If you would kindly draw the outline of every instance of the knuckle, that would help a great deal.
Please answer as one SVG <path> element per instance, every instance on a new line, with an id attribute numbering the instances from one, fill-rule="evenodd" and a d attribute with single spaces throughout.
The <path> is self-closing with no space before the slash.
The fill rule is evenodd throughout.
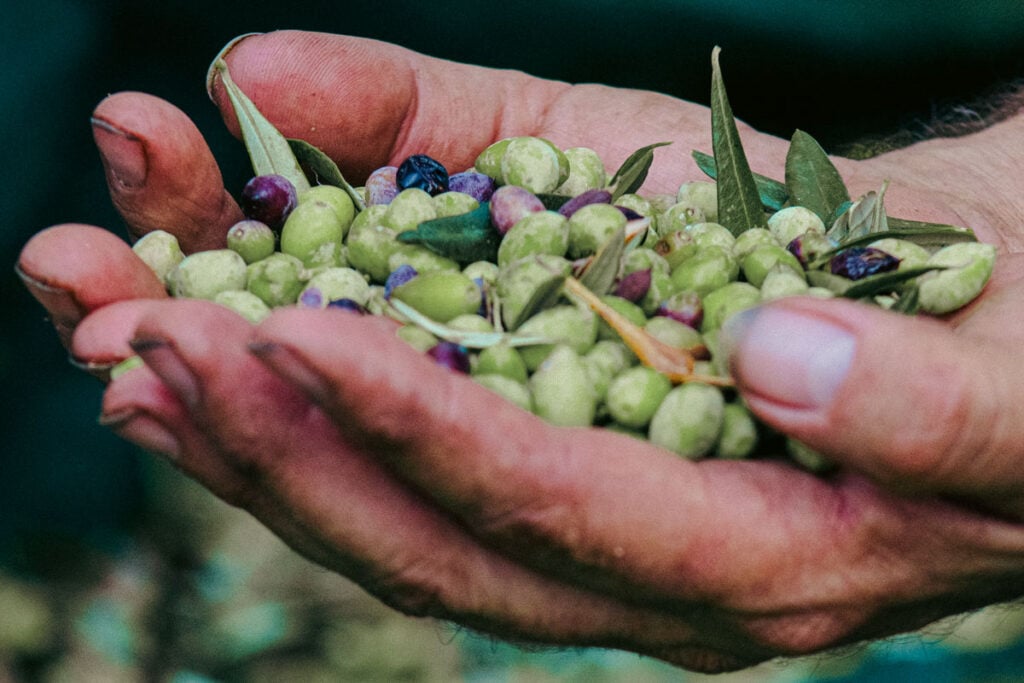
<path id="1" fill-rule="evenodd" d="M 518 548 L 533 555 L 537 555 L 546 551 L 557 551 L 560 555 L 568 554 L 578 559 L 585 539 L 585 526 L 580 504 L 569 493 L 550 493 L 536 497 L 525 504 L 517 502 L 499 511 L 488 514 L 477 525 L 477 530 L 482 534 L 513 548 Z"/>

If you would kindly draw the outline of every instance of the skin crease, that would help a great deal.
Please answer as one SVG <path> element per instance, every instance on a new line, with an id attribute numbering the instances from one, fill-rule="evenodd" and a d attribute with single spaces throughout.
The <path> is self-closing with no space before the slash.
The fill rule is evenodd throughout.
<path id="1" fill-rule="evenodd" d="M 849 372 L 832 403 L 819 408 L 780 403 L 764 391 L 741 343 L 732 363 L 739 387 L 760 419 L 827 453 L 845 469 L 824 479 L 769 461 L 684 461 L 641 441 L 599 430 L 554 428 L 407 348 L 385 321 L 338 311 L 279 310 L 257 328 L 210 302 L 160 299 L 131 258 L 114 264 L 112 278 L 89 277 L 96 254 L 70 273 L 55 267 L 60 254 L 75 254 L 91 233 L 86 226 L 60 226 L 27 244 L 18 266 L 30 290 L 54 313 L 77 362 L 109 364 L 134 349 L 147 363 L 106 386 L 102 420 L 123 437 L 165 455 L 220 497 L 251 512 L 299 552 L 351 578 L 400 611 L 449 619 L 508 638 L 555 644 L 617 646 L 705 672 L 741 668 L 775 656 L 801 654 L 912 629 L 945 615 L 1020 596 L 1024 563 L 1018 455 L 1023 453 L 1020 346 L 1021 198 L 1024 115 L 964 138 L 933 140 L 865 162 L 835 160 L 854 196 L 892 179 L 885 203 L 894 216 L 972 225 L 981 239 L 1001 246 L 996 273 L 981 300 L 948 321 L 910 319 L 846 302 L 794 299 L 771 304 L 769 310 L 836 324 L 858 341 Z M 672 153 L 657 154 L 645 192 L 673 192 L 680 182 L 698 178 L 687 152 L 711 147 L 706 109 L 656 94 L 534 80 L 518 72 L 491 71 L 435 60 L 375 41 L 282 31 L 244 39 L 226 55 L 234 79 L 286 135 L 306 138 L 332 155 L 352 181 L 414 153 L 430 153 L 451 169 L 466 167 L 488 142 L 511 135 L 540 134 L 561 147 L 591 145 L 613 169 L 634 149 L 656 140 L 673 139 Z M 171 223 L 195 250 L 217 242 L 237 216 L 213 159 L 187 120 L 168 103 L 137 93 L 121 93 L 102 101 L 94 115 L 108 128 L 131 131 L 132 144 L 98 134 L 113 199 L 136 236 Z M 740 127 L 753 171 L 778 176 L 788 142 Z M 223 91 L 214 80 L 212 96 L 237 134 Z M 970 172 L 973 167 L 997 169 L 991 176 Z"/>

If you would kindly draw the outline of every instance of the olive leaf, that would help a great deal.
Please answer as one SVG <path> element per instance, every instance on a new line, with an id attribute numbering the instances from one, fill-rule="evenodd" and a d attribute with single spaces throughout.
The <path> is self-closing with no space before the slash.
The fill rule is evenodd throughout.
<path id="1" fill-rule="evenodd" d="M 642 185 L 653 162 L 653 150 L 659 147 L 670 145 L 672 142 L 661 142 L 645 146 L 635 151 L 626 159 L 613 176 L 607 186 L 612 195 L 612 204 L 622 195 L 636 192 Z"/>
<path id="2" fill-rule="evenodd" d="M 239 87 L 231 79 L 227 65 L 222 59 L 218 59 L 212 67 L 218 71 L 235 113 L 240 127 L 243 139 L 256 175 L 278 174 L 288 179 L 299 193 L 309 188 L 310 185 L 302 169 L 286 138 L 268 121 Z"/>
<path id="3" fill-rule="evenodd" d="M 815 139 L 804 131 L 796 130 L 792 136 L 785 164 L 785 184 L 793 204 L 812 210 L 824 221 L 831 220 L 839 206 L 850 200 L 850 195 L 838 171 L 826 153 Z"/>
<path id="4" fill-rule="evenodd" d="M 812 285 L 826 288 L 838 295 L 847 298 L 859 299 L 893 292 L 903 283 L 931 271 L 944 270 L 947 266 L 931 265 L 924 265 L 876 274 L 855 281 L 824 271 L 811 270 L 807 272 L 808 282 Z"/>
<path id="5" fill-rule="evenodd" d="M 920 309 L 919 287 L 916 284 L 903 288 L 896 301 L 890 308 L 890 310 L 910 315 L 916 315 Z"/>
<path id="6" fill-rule="evenodd" d="M 889 230 L 861 235 L 860 237 L 844 239 L 841 245 L 819 255 L 808 266 L 808 270 L 818 269 L 829 262 L 833 256 L 851 247 L 869 245 L 877 241 L 887 238 L 900 239 L 912 242 L 924 247 L 941 247 L 956 243 L 977 241 L 977 238 L 971 229 L 950 225 L 913 221 L 888 217 Z"/>
<path id="7" fill-rule="evenodd" d="M 563 285 L 567 276 L 560 274 L 552 274 L 552 277 L 540 283 L 520 312 L 508 327 L 514 331 L 536 313 L 555 304 L 561 295 Z"/>
<path id="8" fill-rule="evenodd" d="M 712 147 L 717 166 L 717 202 L 719 209 L 719 222 L 737 236 L 751 227 L 766 227 L 766 219 L 757 188 L 742 145 L 728 98 L 719 62 L 720 47 L 716 46 L 712 52 L 711 116 L 712 120 Z"/>
<path id="9" fill-rule="evenodd" d="M 889 229 L 887 233 L 875 235 L 878 240 L 884 237 L 896 237 L 912 241 L 922 246 L 944 246 L 955 243 L 964 242 L 977 242 L 977 237 L 971 229 L 954 225 L 925 222 L 897 218 L 889 216 L 888 221 Z"/>
<path id="10" fill-rule="evenodd" d="M 782 210 L 789 198 L 789 193 L 784 183 L 760 174 L 753 173 L 760 200 L 764 208 L 773 211 Z M 713 180 L 717 179 L 717 165 L 713 156 L 693 149 L 691 154 L 700 170 Z"/>
<path id="11" fill-rule="evenodd" d="M 437 253 L 461 263 L 468 263 L 480 260 L 495 260 L 502 235 L 491 225 L 489 203 L 485 202 L 474 210 L 466 213 L 422 222 L 415 229 L 399 233 L 395 239 L 406 244 L 420 244 Z"/>
<path id="12" fill-rule="evenodd" d="M 826 234 L 844 246 L 849 246 L 850 241 L 861 238 L 867 235 L 886 232 L 888 229 L 887 216 L 884 209 L 884 195 L 889 183 L 885 180 L 879 192 L 869 191 L 857 200 L 849 204 L 848 208 L 839 215 Z"/>
<path id="13" fill-rule="evenodd" d="M 315 179 L 322 184 L 328 184 L 343 189 L 352 200 L 357 212 L 365 209 L 365 202 L 362 194 L 355 190 L 346 180 L 337 165 L 328 155 L 318 148 L 304 140 L 287 138 L 289 146 L 299 162 L 301 168 L 312 174 Z"/>
<path id="14" fill-rule="evenodd" d="M 388 301 L 390 306 L 408 321 L 429 332 L 440 339 L 469 348 L 481 349 L 503 343 L 513 346 L 523 346 L 553 343 L 550 338 L 538 336 L 519 335 L 498 331 L 490 332 L 468 331 L 455 329 L 442 324 L 424 315 L 408 304 L 400 300 L 393 298 Z"/>
<path id="15" fill-rule="evenodd" d="M 946 266 L 932 265 L 925 265 L 869 276 L 855 282 L 841 295 L 847 298 L 862 298 L 892 291 L 899 285 L 907 281 L 929 272 L 946 269 Z"/>
<path id="16" fill-rule="evenodd" d="M 653 232 L 651 228 L 654 220 L 649 216 L 645 216 L 640 218 L 627 221 L 624 231 L 625 247 L 625 252 L 628 253 L 641 246 Z"/>
<path id="17" fill-rule="evenodd" d="M 622 267 L 626 244 L 625 237 L 625 228 L 621 228 L 614 233 L 602 246 L 596 253 L 580 277 L 580 282 L 597 295 L 602 295 L 610 291 L 616 280 Z"/>

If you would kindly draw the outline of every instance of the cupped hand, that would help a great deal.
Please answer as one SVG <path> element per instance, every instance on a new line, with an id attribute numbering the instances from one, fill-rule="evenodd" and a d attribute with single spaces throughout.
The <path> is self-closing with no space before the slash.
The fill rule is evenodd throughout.
<path id="1" fill-rule="evenodd" d="M 760 418 L 823 451 L 845 467 L 826 480 L 771 461 L 689 463 L 641 441 L 601 430 L 554 428 L 417 354 L 394 337 L 387 321 L 336 311 L 279 310 L 257 329 L 213 303 L 170 299 L 123 242 L 94 227 L 63 225 L 40 234 L 23 251 L 18 269 L 66 337 L 75 361 L 100 369 L 135 351 L 147 364 L 107 385 L 102 419 L 122 436 L 167 456 L 219 496 L 250 511 L 303 555 L 348 576 L 399 610 L 447 619 L 508 638 L 544 643 L 619 647 L 701 670 L 720 670 L 911 629 L 944 615 L 1019 596 L 1024 566 L 1018 457 L 1024 454 L 1020 425 L 1019 259 L 1002 253 L 996 278 L 978 304 L 951 323 L 904 318 L 844 302 L 784 301 L 738 319 L 726 329 L 737 383 Z M 540 134 L 562 146 L 591 145 L 613 167 L 640 145 L 671 138 L 671 153 L 658 154 L 646 190 L 667 191 L 695 175 L 688 151 L 710 148 L 707 110 L 655 94 L 548 82 L 426 58 L 386 44 L 335 36 L 286 32 L 245 38 L 226 57 L 236 81 L 287 136 L 304 138 L 333 155 L 351 180 L 417 151 L 433 155 L 452 169 L 466 167 L 485 144 L 507 135 Z M 121 94 L 102 102 L 93 116 L 113 199 L 135 235 L 160 227 L 177 233 L 190 251 L 216 245 L 239 214 L 200 135 L 181 112 L 149 95 Z M 1013 202 L 982 201 L 948 146 L 929 144 L 866 162 L 837 162 L 856 193 L 893 178 L 886 205 L 899 216 L 972 224 L 983 238 L 1014 249 L 1020 242 L 1012 227 Z M 753 170 L 779 176 L 787 143 L 742 128 Z M 235 122 L 217 83 L 212 90 L 230 128 Z M 979 138 L 959 144 L 1000 146 Z"/>

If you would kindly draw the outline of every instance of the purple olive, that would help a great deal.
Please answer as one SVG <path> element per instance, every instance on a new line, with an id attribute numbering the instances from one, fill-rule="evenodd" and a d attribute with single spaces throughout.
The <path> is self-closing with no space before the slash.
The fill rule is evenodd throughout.
<path id="1" fill-rule="evenodd" d="M 569 199 L 558 209 L 558 213 L 567 218 L 571 217 L 576 211 L 585 206 L 598 203 L 605 204 L 611 203 L 612 197 L 611 193 L 606 190 L 600 189 L 591 189 Z"/>
<path id="2" fill-rule="evenodd" d="M 438 364 L 448 368 L 448 369 L 466 374 L 470 373 L 470 362 L 468 350 L 464 347 L 455 343 L 446 341 L 441 341 L 427 351 L 427 355 L 434 359 Z"/>
<path id="3" fill-rule="evenodd" d="M 324 306 L 323 295 L 320 289 L 316 287 L 308 287 L 301 292 L 297 304 L 300 308 L 311 308 L 318 309 Z"/>
<path id="4" fill-rule="evenodd" d="M 825 235 L 816 231 L 809 231 L 793 239 L 786 245 L 786 249 L 795 256 L 805 268 L 809 264 L 825 253 L 835 248 L 836 244 Z"/>
<path id="5" fill-rule="evenodd" d="M 878 273 L 897 269 L 901 260 L 875 247 L 851 247 L 834 256 L 830 262 L 830 270 L 833 274 L 843 276 L 853 280 L 857 280 Z"/>
<path id="6" fill-rule="evenodd" d="M 631 221 L 638 220 L 645 218 L 642 214 L 628 207 L 616 205 L 616 207 L 627 219 L 627 221 Z"/>
<path id="7" fill-rule="evenodd" d="M 496 183 L 494 179 L 482 173 L 467 171 L 451 175 L 449 181 L 449 190 L 468 194 L 481 203 L 489 201 L 496 188 Z"/>
<path id="8" fill-rule="evenodd" d="M 347 298 L 338 299 L 332 300 L 327 304 L 327 308 L 337 309 L 349 311 L 361 314 L 366 314 L 367 312 L 366 308 L 353 299 Z"/>
<path id="9" fill-rule="evenodd" d="M 275 174 L 252 177 L 243 188 L 240 199 L 240 205 L 245 217 L 261 222 L 278 231 L 297 204 L 297 193 L 293 184 L 285 177 Z"/>
<path id="10" fill-rule="evenodd" d="M 652 280 L 652 273 L 651 269 L 645 269 L 632 272 L 624 276 L 617 284 L 613 292 L 615 295 L 635 303 L 639 302 L 646 295 L 650 288 Z"/>
<path id="11" fill-rule="evenodd" d="M 519 186 L 507 185 L 498 188 L 491 197 L 490 206 L 491 221 L 500 234 L 504 235 L 517 222 L 531 213 L 544 211 L 545 207 L 539 198 L 527 190 Z"/>
<path id="12" fill-rule="evenodd" d="M 701 300 L 697 293 L 689 291 L 675 293 L 659 305 L 655 312 L 656 316 L 668 317 L 683 323 L 698 330 L 703 319 L 703 308 Z"/>
<path id="13" fill-rule="evenodd" d="M 365 185 L 365 196 L 367 205 L 389 205 L 399 191 L 396 179 L 398 169 L 394 166 L 386 166 L 376 169 L 367 179 Z"/>
<path id="14" fill-rule="evenodd" d="M 417 188 L 425 191 L 432 196 L 448 191 L 449 187 L 449 174 L 442 164 L 429 156 L 422 154 L 417 154 L 409 157 L 399 165 L 396 175 L 397 186 L 402 190 L 412 188 Z"/>
<path id="15" fill-rule="evenodd" d="M 392 293 L 395 288 L 410 281 L 418 275 L 418 271 L 412 266 L 407 264 L 403 264 L 389 274 L 384 285 L 384 298 L 389 300 Z"/>

